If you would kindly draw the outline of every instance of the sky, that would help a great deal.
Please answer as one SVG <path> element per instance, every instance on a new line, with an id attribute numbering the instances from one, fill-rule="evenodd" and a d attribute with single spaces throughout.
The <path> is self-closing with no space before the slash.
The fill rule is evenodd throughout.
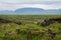
<path id="1" fill-rule="evenodd" d="M 47 10 L 48 9 L 61 9 L 61 0 L 0 0 L 0 10 L 13 10 L 13 11 L 19 8 L 25 8 L 29 7 L 36 8 L 42 8 Z"/>

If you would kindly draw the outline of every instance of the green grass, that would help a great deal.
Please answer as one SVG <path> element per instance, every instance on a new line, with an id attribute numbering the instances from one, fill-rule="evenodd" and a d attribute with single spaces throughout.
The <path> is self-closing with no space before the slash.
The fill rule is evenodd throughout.
<path id="1" fill-rule="evenodd" d="M 57 33 L 55 38 L 53 40 L 57 40 L 61 40 L 61 23 L 55 23 L 45 27 L 38 25 L 35 23 L 33 22 L 37 22 L 40 21 L 41 23 L 41 19 L 43 21 L 45 19 L 54 18 L 61 17 L 61 15 L 0 15 L 0 18 L 9 19 L 15 21 L 19 21 L 19 20 L 23 22 L 25 24 L 18 25 L 14 23 L 10 23 L 6 24 L 4 23 L 0 23 L 0 40 L 27 40 L 27 35 L 28 30 L 29 31 L 33 33 L 36 29 L 36 31 L 41 31 L 50 29 L 55 32 Z M 29 40 L 52 40 L 50 37 L 49 36 L 47 32 L 45 32 L 43 36 L 43 34 L 34 35 L 35 33 L 32 35 L 33 36 L 28 39 Z M 19 34 L 15 33 L 14 32 L 16 32 L 16 29 L 20 29 L 20 33 Z M 11 31 L 12 32 L 13 32 L 13 33 L 9 35 L 8 34 L 6 35 L 4 34 Z"/>

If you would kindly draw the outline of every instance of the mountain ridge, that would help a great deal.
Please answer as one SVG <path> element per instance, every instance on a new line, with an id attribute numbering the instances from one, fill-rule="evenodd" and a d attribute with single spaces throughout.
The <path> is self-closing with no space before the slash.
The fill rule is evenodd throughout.
<path id="1" fill-rule="evenodd" d="M 17 9 L 15 11 L 11 11 L 7 10 L 0 11 L 0 15 L 1 13 L 6 14 L 4 13 L 8 14 L 12 13 L 10 14 L 20 14 L 25 13 L 23 14 L 30 13 L 28 14 L 32 13 L 37 14 L 39 13 L 39 14 L 43 13 L 47 14 L 48 13 L 52 14 L 51 13 L 55 14 L 53 13 L 60 13 L 61 15 L 61 9 L 50 9 L 46 10 L 41 8 L 21 8 Z"/>

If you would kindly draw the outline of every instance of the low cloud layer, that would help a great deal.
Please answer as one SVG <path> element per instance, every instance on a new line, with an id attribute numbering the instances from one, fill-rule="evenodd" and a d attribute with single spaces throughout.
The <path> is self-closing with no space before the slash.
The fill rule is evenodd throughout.
<path id="1" fill-rule="evenodd" d="M 44 1 L 40 0 L 0 0 L 0 10 L 14 10 L 19 8 L 30 7 L 40 8 L 47 9 L 60 9 L 61 7 L 61 0 L 42 0 Z"/>

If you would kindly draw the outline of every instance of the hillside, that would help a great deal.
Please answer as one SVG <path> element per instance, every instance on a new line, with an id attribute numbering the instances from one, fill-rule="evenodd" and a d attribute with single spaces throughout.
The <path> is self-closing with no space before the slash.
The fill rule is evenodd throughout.
<path id="1" fill-rule="evenodd" d="M 60 16 L 58 15 L 0 15 L 0 40 L 61 40 L 61 14 Z M 43 27 L 41 24 L 42 22 L 44 25 Z M 58 19 L 57 20 L 57 18 L 58 18 Z M 59 21 L 59 19 L 60 19 L 60 20 Z M 44 21 L 43 22 L 43 20 L 44 20 Z M 51 22 L 51 20 L 52 20 L 52 21 Z M 52 24 L 52 22 L 53 22 L 53 23 Z M 47 24 L 47 25 L 46 26 L 46 24 Z"/>

